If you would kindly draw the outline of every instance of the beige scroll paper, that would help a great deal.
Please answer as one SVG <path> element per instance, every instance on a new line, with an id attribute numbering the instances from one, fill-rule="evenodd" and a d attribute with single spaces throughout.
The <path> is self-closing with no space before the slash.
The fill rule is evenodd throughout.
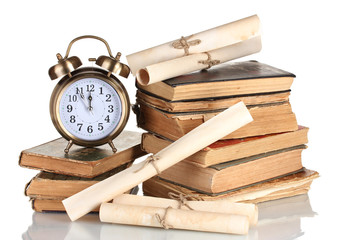
<path id="1" fill-rule="evenodd" d="M 247 234 L 249 229 L 249 221 L 247 216 L 241 215 L 234 215 L 219 213 L 195 211 L 188 210 L 176 209 L 170 207 L 166 208 L 141 206 L 134 206 L 122 204 L 108 203 L 103 203 L 100 208 L 100 220 L 103 222 L 133 225 L 157 227 L 162 227 L 166 229 L 172 228 L 175 229 L 182 229 L 200 231 L 239 234 Z"/>
<path id="2" fill-rule="evenodd" d="M 140 163 L 133 165 L 129 168 L 114 175 L 62 201 L 68 215 L 72 221 L 77 219 L 94 209 L 100 206 L 101 203 L 110 201 L 119 195 L 134 187 L 152 177 L 207 146 L 254 120 L 243 102 L 239 102 L 231 107 L 205 122 L 162 150 L 155 154 L 152 158 L 150 157 Z"/>
<path id="3" fill-rule="evenodd" d="M 136 76 L 139 83 L 145 85 L 153 83 L 190 72 L 210 67 L 210 66 L 255 53 L 261 51 L 260 26 L 260 21 L 257 14 L 249 17 L 233 22 L 186 37 L 185 37 L 148 49 L 126 56 L 128 62 L 132 72 Z M 187 57 L 192 55 L 195 57 Z"/>
<path id="4" fill-rule="evenodd" d="M 179 195 L 172 193 L 168 196 L 173 199 L 160 198 L 156 197 L 134 195 L 128 194 L 123 194 L 115 198 L 114 199 L 113 203 L 129 205 L 138 206 L 144 206 L 164 208 L 171 207 L 176 209 L 180 209 L 211 212 L 231 214 L 234 215 L 243 215 L 248 216 L 251 225 L 256 225 L 258 220 L 258 210 L 256 204 L 246 203 L 234 203 L 227 200 L 206 201 L 186 200 L 196 196 L 189 196 Z"/>

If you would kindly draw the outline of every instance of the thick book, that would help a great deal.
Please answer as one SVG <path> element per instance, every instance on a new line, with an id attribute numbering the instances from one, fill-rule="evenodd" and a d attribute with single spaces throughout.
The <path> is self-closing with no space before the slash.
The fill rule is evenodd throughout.
<path id="1" fill-rule="evenodd" d="M 144 86 L 137 84 L 137 88 L 168 100 L 200 99 L 250 94 L 276 92 L 289 90 L 293 82 L 295 75 L 289 72 L 255 61 L 247 61 L 245 62 L 235 62 L 222 64 L 209 70 L 199 71 L 169 79 L 165 81 Z"/>
<path id="2" fill-rule="evenodd" d="M 64 212 L 66 211 L 62 202 L 65 198 L 41 198 L 37 197 L 37 198 L 32 197 L 30 200 L 31 200 L 32 209 L 37 212 Z M 126 193 L 133 194 L 137 194 L 138 190 L 138 186 L 137 186 Z M 94 209 L 90 212 L 99 212 L 99 208 L 101 207 L 98 207 Z"/>
<path id="3" fill-rule="evenodd" d="M 271 179 L 301 170 L 303 168 L 301 158 L 301 152 L 307 147 L 304 145 L 297 146 L 270 152 L 248 157 L 203 168 L 193 163 L 186 161 L 182 161 L 158 174 L 160 178 L 176 183 L 201 192 L 210 193 L 218 193 L 235 189 Z"/>
<path id="4" fill-rule="evenodd" d="M 19 162 L 19 166 L 67 175 L 77 176 L 81 177 L 92 178 L 124 164 L 132 162 L 145 154 L 141 149 L 140 145 L 141 141 L 141 132 L 124 131 L 113 141 L 118 151 L 113 154 L 111 147 L 107 144 L 93 148 L 87 148 L 73 145 L 68 154 L 64 153 L 64 149 L 67 144 L 66 140 L 62 138 L 57 139 L 29 149 L 22 151 L 20 155 Z"/>
<path id="5" fill-rule="evenodd" d="M 198 152 L 188 157 L 183 161 L 189 161 L 198 164 L 202 167 L 207 167 L 213 165 L 238 159 L 263 153 L 300 145 L 305 144 L 308 142 L 307 134 L 309 129 L 300 125 L 296 131 L 286 132 L 238 139 L 219 140 Z M 146 152 L 155 154 L 172 143 L 173 141 L 157 135 L 149 133 L 143 133 L 141 147 Z"/>
<path id="6" fill-rule="evenodd" d="M 296 173 L 251 185 L 249 186 L 231 190 L 215 194 L 202 193 L 183 186 L 182 185 L 164 180 L 158 177 L 154 177 L 144 182 L 142 186 L 144 195 L 158 197 L 169 198 L 168 194 L 171 192 L 178 194 L 197 196 L 197 199 L 202 199 L 206 201 L 224 199 L 234 202 L 256 203 L 279 199 L 307 193 L 309 191 L 312 181 L 320 176 L 316 171 L 305 169 Z"/>
<path id="7" fill-rule="evenodd" d="M 278 92 L 268 93 L 254 94 L 235 96 L 217 97 L 205 99 L 190 99 L 175 101 L 170 101 L 146 92 L 142 90 L 137 90 L 136 97 L 138 102 L 145 103 L 151 106 L 167 112 L 180 112 L 203 111 L 208 111 L 218 109 L 226 109 L 240 101 L 243 101 L 245 105 L 249 106 L 265 104 L 286 102 L 289 101 L 290 90 Z"/>
<path id="8" fill-rule="evenodd" d="M 137 115 L 137 122 L 139 127 L 145 130 L 165 137 L 172 140 L 176 140 L 183 136 L 206 121 L 220 113 L 224 109 L 217 109 L 212 111 L 196 112 L 183 112 L 177 113 L 164 111 L 143 103 L 139 103 L 139 108 L 135 111 Z M 276 133 L 298 130 L 298 126 L 295 114 L 293 112 L 289 102 L 283 102 L 281 103 L 263 104 L 259 105 L 247 106 L 248 109 L 254 120 L 250 123 L 243 127 L 224 137 L 223 139 L 241 138 Z"/>

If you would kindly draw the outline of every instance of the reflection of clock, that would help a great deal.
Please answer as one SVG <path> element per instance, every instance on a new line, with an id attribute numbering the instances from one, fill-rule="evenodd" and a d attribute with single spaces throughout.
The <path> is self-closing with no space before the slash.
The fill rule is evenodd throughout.
<path id="1" fill-rule="evenodd" d="M 52 94 L 50 102 L 50 112 L 53 123 L 60 134 L 70 142 L 64 151 L 67 153 L 73 143 L 84 146 L 89 147 L 101 145 L 107 143 L 111 146 L 114 152 L 117 152 L 112 141 L 122 131 L 128 121 L 130 105 L 128 95 L 122 83 L 111 73 L 116 73 L 128 78 L 129 68 L 125 65 L 119 62 L 120 52 L 115 58 L 111 56 L 109 47 L 105 40 L 94 36 L 83 36 L 73 40 L 69 46 L 65 58 L 58 54 L 59 63 L 48 70 L 52 80 L 65 75 L 58 83 Z M 93 38 L 103 41 L 106 45 L 110 56 L 101 56 L 97 59 L 90 59 L 103 68 L 90 67 L 78 68 L 81 64 L 80 58 L 74 57 L 67 58 L 71 45 L 76 41 L 84 38 Z"/>

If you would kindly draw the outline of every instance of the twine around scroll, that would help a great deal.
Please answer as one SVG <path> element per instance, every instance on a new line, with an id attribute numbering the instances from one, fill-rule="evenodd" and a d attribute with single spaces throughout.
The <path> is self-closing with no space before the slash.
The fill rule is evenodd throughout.
<path id="1" fill-rule="evenodd" d="M 180 39 L 173 42 L 172 45 L 175 49 L 184 49 L 184 56 L 185 56 L 189 55 L 189 50 L 190 46 L 194 46 L 200 44 L 201 42 L 201 40 L 199 39 L 192 40 L 190 41 L 186 41 L 194 35 L 191 35 L 187 37 L 183 37 L 183 35 Z"/>
<path id="2" fill-rule="evenodd" d="M 134 172 L 138 172 L 143 169 L 149 164 L 153 164 L 151 165 L 153 166 L 159 175 L 161 172 L 156 163 L 157 160 L 158 162 L 159 158 L 160 157 L 156 157 L 153 155 L 151 155 L 147 157 L 143 166 L 140 168 L 134 171 Z"/>
<path id="3" fill-rule="evenodd" d="M 171 192 L 169 192 L 168 195 L 171 199 L 176 200 L 177 200 L 179 204 L 178 209 L 181 209 L 183 205 L 184 206 L 186 207 L 190 210 L 194 210 L 193 208 L 189 206 L 187 201 L 188 201 L 189 198 L 194 199 L 194 198 L 199 200 L 197 201 L 204 201 L 199 195 L 195 194 L 186 194 L 188 195 L 182 194 L 183 193 L 178 194 Z"/>
<path id="4" fill-rule="evenodd" d="M 199 60 L 198 63 L 201 63 L 209 66 L 208 67 L 204 69 L 208 69 L 215 65 L 220 64 L 220 60 L 212 60 L 211 57 L 210 53 L 206 52 L 203 52 L 208 56 L 207 60 Z"/>
<path id="5" fill-rule="evenodd" d="M 157 220 L 164 229 L 167 229 L 172 228 L 174 227 L 166 222 L 166 217 L 168 212 L 171 207 L 167 207 L 165 211 L 164 217 L 162 219 L 158 213 L 155 214 L 155 216 Z"/>

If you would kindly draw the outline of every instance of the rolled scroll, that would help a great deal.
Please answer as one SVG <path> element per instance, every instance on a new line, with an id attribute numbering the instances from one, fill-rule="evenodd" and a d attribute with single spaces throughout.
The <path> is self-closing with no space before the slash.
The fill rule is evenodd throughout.
<path id="1" fill-rule="evenodd" d="M 123 194 L 114 198 L 113 203 L 129 205 L 138 206 L 144 206 L 164 208 L 171 207 L 177 209 L 181 209 L 190 210 L 211 212 L 231 214 L 248 216 L 251 225 L 256 225 L 258 220 L 258 210 L 256 204 L 244 203 L 234 203 L 227 200 L 205 201 L 197 201 L 189 200 L 182 195 L 178 195 L 174 194 L 170 195 L 173 199 L 160 198 L 156 197 L 143 196 L 127 194 Z M 194 196 L 191 197 L 194 198 Z"/>
<path id="2" fill-rule="evenodd" d="M 163 208 L 140 206 L 135 206 L 111 203 L 103 203 L 100 208 L 99 216 L 102 222 L 133 225 L 168 228 L 200 231 L 239 234 L 247 234 L 249 229 L 249 221 L 247 216 L 196 211 L 167 208 Z"/>
<path id="3" fill-rule="evenodd" d="M 202 53 L 198 53 L 151 65 L 137 71 L 136 76 L 138 82 L 142 85 L 147 85 L 162 81 L 167 79 L 185 74 L 191 72 L 208 68 L 214 65 L 252 54 L 261 51 L 261 36 L 257 36 L 231 45 L 206 52 Z"/>
<path id="4" fill-rule="evenodd" d="M 143 161 L 100 182 L 62 201 L 68 215 L 72 221 L 77 219 L 86 214 L 97 207 L 99 207 L 101 203 L 109 201 L 119 195 L 161 172 L 198 151 L 254 120 L 243 102 L 239 102 L 231 107 L 205 122 L 159 152 Z"/>
<path id="5" fill-rule="evenodd" d="M 138 70 L 150 65 L 197 53 L 207 52 L 243 41 L 260 35 L 260 21 L 257 15 L 252 16 L 217 27 L 186 37 L 173 41 L 126 56 L 128 63 L 134 76 Z"/>

